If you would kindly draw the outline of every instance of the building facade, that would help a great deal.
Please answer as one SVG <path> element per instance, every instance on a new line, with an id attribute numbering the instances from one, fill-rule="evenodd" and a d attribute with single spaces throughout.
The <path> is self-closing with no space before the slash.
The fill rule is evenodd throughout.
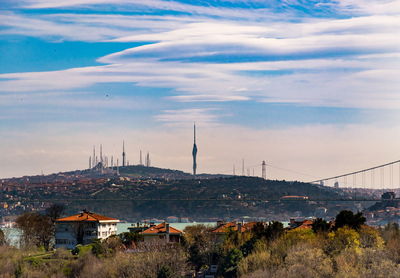
<path id="1" fill-rule="evenodd" d="M 57 219 L 55 223 L 55 247 L 60 248 L 73 249 L 76 245 L 81 244 L 85 245 L 90 243 L 96 239 L 104 239 L 117 233 L 117 224 L 120 220 L 113 218 L 86 211 L 83 211 L 82 213 L 62 218 Z"/>
<path id="2" fill-rule="evenodd" d="M 151 226 L 140 233 L 143 237 L 144 242 L 147 242 L 156 240 L 160 240 L 164 241 L 168 243 L 176 243 L 180 242 L 183 235 L 183 232 L 169 225 L 169 223 L 164 222 L 157 225 Z"/>

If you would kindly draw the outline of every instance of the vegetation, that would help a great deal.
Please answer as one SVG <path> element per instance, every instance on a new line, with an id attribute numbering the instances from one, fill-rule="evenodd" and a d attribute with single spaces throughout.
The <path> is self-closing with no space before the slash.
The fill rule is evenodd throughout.
<path id="1" fill-rule="evenodd" d="M 232 230 L 223 235 L 217 235 L 211 232 L 211 228 L 203 225 L 192 226 L 187 228 L 181 244 L 168 244 L 162 241 L 143 242 L 137 234 L 126 233 L 84 246 L 78 246 L 73 252 L 65 250 L 47 251 L 31 245 L 18 249 L 6 245 L 0 246 L 0 277 L 50 277 L 55 278 L 68 277 L 111 277 L 135 278 L 140 277 L 183 277 L 187 274 L 196 272 L 209 273 L 212 265 L 217 265 L 216 277 L 242 277 L 246 278 L 277 277 L 331 278 L 342 277 L 386 277 L 400 277 L 400 230 L 398 224 L 390 224 L 380 229 L 364 225 L 362 214 L 347 211 L 339 213 L 336 219 L 341 221 L 337 226 L 318 218 L 313 228 L 284 229 L 280 222 L 257 223 L 252 230 L 242 233 Z"/>
<path id="2" fill-rule="evenodd" d="M 321 214 L 321 216 L 333 217 L 342 209 L 352 209 L 348 202 L 322 203 L 311 201 L 316 199 L 331 200 L 351 198 L 348 194 L 340 189 L 336 189 L 307 183 L 269 180 L 253 177 L 215 177 L 194 179 L 189 175 L 188 179 L 160 178 L 132 178 L 126 178 L 127 174 L 122 176 L 88 181 L 84 179 L 78 179 L 65 184 L 64 190 L 59 186 L 29 186 L 13 187 L 14 191 L 8 192 L 6 197 L 0 191 L 0 196 L 11 202 L 19 202 L 29 211 L 33 209 L 31 200 L 40 200 L 44 198 L 49 201 L 62 202 L 65 206 L 65 214 L 73 214 L 83 208 L 116 218 L 124 216 L 125 220 L 135 222 L 140 219 L 153 218 L 163 218 L 173 215 L 179 217 L 190 217 L 198 221 L 211 218 L 220 218 L 228 214 L 233 217 L 251 216 L 284 221 L 288 219 L 289 215 L 313 215 L 320 206 L 326 207 L 328 215 Z M 119 171 L 134 169 L 158 172 L 161 169 L 139 166 L 128 166 Z M 307 195 L 311 200 L 294 199 L 280 200 L 285 195 Z M 53 218 L 60 211 L 56 205 L 47 214 Z M 12 214 L 20 214 L 26 212 L 21 209 L 16 211 L 12 210 Z M 50 179 L 47 184 L 57 184 L 54 180 Z"/>
<path id="3" fill-rule="evenodd" d="M 54 224 L 51 217 L 35 212 L 28 212 L 21 215 L 16 219 L 16 225 L 22 232 L 21 240 L 21 244 L 24 248 L 28 248 L 34 246 L 39 247 L 43 247 L 48 251 L 54 234 Z"/>

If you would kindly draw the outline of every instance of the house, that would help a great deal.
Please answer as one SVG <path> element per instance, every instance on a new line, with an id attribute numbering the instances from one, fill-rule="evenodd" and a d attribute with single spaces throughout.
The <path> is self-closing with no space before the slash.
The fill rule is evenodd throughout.
<path id="1" fill-rule="evenodd" d="M 62 218 L 56 219 L 55 226 L 55 247 L 57 248 L 64 247 L 62 248 L 73 249 L 78 244 L 89 244 L 95 239 L 104 239 L 117 233 L 117 224 L 120 220 L 84 210 L 84 211 L 78 214 Z"/>
<path id="2" fill-rule="evenodd" d="M 243 232 L 250 231 L 254 226 L 257 222 L 247 222 L 249 223 L 239 222 L 234 221 L 232 222 L 224 223 L 218 222 L 217 226 L 218 227 L 211 231 L 214 233 L 221 234 L 223 233 L 224 234 L 232 230 L 233 231 L 238 231 Z"/>
<path id="3" fill-rule="evenodd" d="M 143 237 L 144 241 L 161 240 L 159 239 L 164 240 L 167 242 L 180 242 L 182 235 L 183 237 L 183 232 L 169 225 L 171 224 L 164 222 L 157 225 L 151 226 L 147 229 L 139 233 L 144 236 Z"/>
<path id="4" fill-rule="evenodd" d="M 258 222 L 246 222 L 248 223 L 241 222 L 237 222 L 235 221 L 226 223 L 219 221 L 217 222 L 217 226 L 214 230 L 210 231 L 215 235 L 216 235 L 218 240 L 223 240 L 223 239 L 228 232 L 233 231 L 238 231 L 242 233 L 244 232 L 251 231 L 256 224 Z"/>
<path id="5" fill-rule="evenodd" d="M 309 219 L 298 221 L 297 221 L 294 219 L 290 219 L 289 225 L 289 229 L 312 229 L 312 224 L 313 226 L 314 221 Z"/>

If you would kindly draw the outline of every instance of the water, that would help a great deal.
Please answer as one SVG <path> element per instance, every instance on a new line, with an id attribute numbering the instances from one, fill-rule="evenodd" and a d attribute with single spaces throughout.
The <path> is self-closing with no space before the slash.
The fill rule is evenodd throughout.
<path id="1" fill-rule="evenodd" d="M 217 223 L 215 222 L 192 222 L 188 223 L 169 223 L 170 225 L 171 226 L 179 230 L 183 231 L 186 227 L 190 226 L 197 225 L 201 224 L 207 226 L 215 227 Z M 136 225 L 136 223 L 118 223 L 117 226 L 117 233 L 119 234 L 125 232 L 129 232 L 128 227 L 131 227 L 132 225 Z M 156 225 L 161 223 L 153 223 L 156 224 Z"/>
<path id="2" fill-rule="evenodd" d="M 20 239 L 21 235 L 21 231 L 19 229 L 15 228 L 2 228 L 3 233 L 4 232 L 6 240 L 8 241 L 10 245 L 17 247 L 19 247 Z"/>

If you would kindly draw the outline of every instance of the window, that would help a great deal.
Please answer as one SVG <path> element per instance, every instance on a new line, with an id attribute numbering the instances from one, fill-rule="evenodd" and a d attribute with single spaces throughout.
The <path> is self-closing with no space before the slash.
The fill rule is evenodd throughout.
<path id="1" fill-rule="evenodd" d="M 107 232 L 102 232 L 102 236 L 104 237 L 107 236 Z"/>

